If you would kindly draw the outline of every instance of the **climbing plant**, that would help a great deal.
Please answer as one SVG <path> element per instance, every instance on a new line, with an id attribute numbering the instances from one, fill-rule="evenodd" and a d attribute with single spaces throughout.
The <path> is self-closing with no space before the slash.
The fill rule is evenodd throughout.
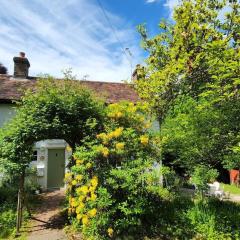
<path id="1" fill-rule="evenodd" d="M 49 76 L 44 76 L 37 80 L 35 87 L 26 91 L 20 102 L 17 102 L 16 115 L 2 130 L 0 136 L 0 165 L 7 173 L 19 178 L 20 191 L 23 192 L 25 171 L 32 159 L 33 155 L 33 146 L 36 141 L 47 139 L 64 139 L 73 149 L 80 144 L 83 139 L 95 137 L 96 133 L 103 127 L 104 112 L 104 105 L 102 100 L 96 98 L 92 92 L 84 87 L 78 82 L 74 80 L 69 71 L 61 81 Z"/>

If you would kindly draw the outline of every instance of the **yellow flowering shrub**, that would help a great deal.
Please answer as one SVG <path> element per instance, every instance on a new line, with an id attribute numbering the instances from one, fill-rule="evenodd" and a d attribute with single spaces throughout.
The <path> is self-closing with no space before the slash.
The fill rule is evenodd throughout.
<path id="1" fill-rule="evenodd" d="M 136 226 L 141 220 L 141 212 L 145 212 L 145 205 L 139 204 L 137 196 L 144 196 L 147 190 L 143 186 L 144 179 L 142 173 L 152 164 L 153 160 L 149 142 L 151 137 L 144 126 L 148 123 L 144 120 L 142 104 L 125 103 L 119 104 L 110 104 L 107 108 L 107 116 L 106 125 L 102 132 L 95 134 L 96 138 L 83 144 L 74 151 L 75 164 L 71 167 L 72 175 L 72 191 L 70 195 L 76 200 L 71 201 L 70 208 L 75 208 L 74 212 L 70 211 L 70 218 L 73 222 L 76 220 L 81 229 L 84 236 L 94 239 L 98 239 L 99 234 L 103 234 L 100 239 L 107 239 L 112 238 L 118 233 L 122 233 L 132 226 Z M 143 204 L 150 204 L 147 199 Z"/>

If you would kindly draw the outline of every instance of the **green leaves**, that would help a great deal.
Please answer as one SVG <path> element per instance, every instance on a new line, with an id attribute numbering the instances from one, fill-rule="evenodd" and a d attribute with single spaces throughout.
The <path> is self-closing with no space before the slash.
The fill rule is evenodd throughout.
<path id="1" fill-rule="evenodd" d="M 81 143 L 84 138 L 94 138 L 96 131 L 102 128 L 102 123 L 105 116 L 104 105 L 103 101 L 95 97 L 92 92 L 81 85 L 81 83 L 74 81 L 68 72 L 64 80 L 57 80 L 49 76 L 45 76 L 37 80 L 36 89 L 30 89 L 27 91 L 19 104 L 15 118 L 4 128 L 0 138 L 0 154 L 1 162 L 11 173 L 19 174 L 19 169 L 24 169 L 32 160 L 32 149 L 34 142 L 46 139 L 55 139 L 57 138 L 66 140 L 73 148 Z"/>
<path id="2" fill-rule="evenodd" d="M 145 73 L 139 76 L 138 80 L 134 82 L 141 98 L 148 102 L 152 113 L 161 125 L 161 135 L 168 136 L 168 141 L 163 150 L 167 162 L 171 162 L 176 167 L 183 167 L 188 170 L 200 162 L 220 166 L 224 158 L 230 162 L 231 157 L 226 159 L 225 155 L 232 155 L 229 149 L 237 144 L 240 127 L 238 116 L 240 112 L 239 108 L 240 104 L 239 94 L 240 84 L 240 74 L 239 27 L 239 12 L 240 6 L 237 1 L 201 0 L 182 0 L 176 8 L 173 15 L 175 22 L 169 23 L 162 21 L 159 25 L 161 33 L 151 38 L 147 37 L 147 29 L 143 25 L 139 30 L 145 34 L 142 39 L 145 49 L 148 50 L 149 56 L 146 60 L 147 65 L 144 69 Z M 220 19 L 223 9 L 228 11 L 227 16 Z"/>

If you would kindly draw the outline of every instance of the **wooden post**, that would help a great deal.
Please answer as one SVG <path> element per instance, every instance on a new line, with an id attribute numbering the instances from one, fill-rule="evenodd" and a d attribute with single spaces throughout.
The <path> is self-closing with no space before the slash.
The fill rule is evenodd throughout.
<path id="1" fill-rule="evenodd" d="M 24 168 L 21 174 L 20 179 L 18 195 L 17 212 L 16 230 L 16 236 L 19 236 L 20 234 L 20 230 L 22 223 L 22 217 L 23 203 L 22 205 L 23 199 L 24 186 L 25 174 L 25 168 Z"/>
<path id="2" fill-rule="evenodd" d="M 17 212 L 16 227 L 16 236 L 19 236 L 20 234 L 19 229 L 20 231 L 20 222 L 21 212 L 20 214 L 21 208 L 21 192 L 19 187 L 18 193 L 18 197 L 17 208 Z"/>

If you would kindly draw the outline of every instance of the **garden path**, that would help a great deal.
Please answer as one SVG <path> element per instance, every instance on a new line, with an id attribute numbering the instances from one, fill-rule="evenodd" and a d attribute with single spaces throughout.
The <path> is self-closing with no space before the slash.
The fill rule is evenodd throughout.
<path id="1" fill-rule="evenodd" d="M 60 208 L 61 203 L 64 199 L 64 190 L 55 190 L 57 191 L 48 192 L 41 194 L 40 199 L 41 197 L 41 205 L 36 211 L 31 220 L 29 225 L 24 229 L 27 233 L 27 240 L 63 240 L 68 239 L 64 232 L 63 228 L 65 223 L 64 218 L 61 214 L 61 206 Z"/>

